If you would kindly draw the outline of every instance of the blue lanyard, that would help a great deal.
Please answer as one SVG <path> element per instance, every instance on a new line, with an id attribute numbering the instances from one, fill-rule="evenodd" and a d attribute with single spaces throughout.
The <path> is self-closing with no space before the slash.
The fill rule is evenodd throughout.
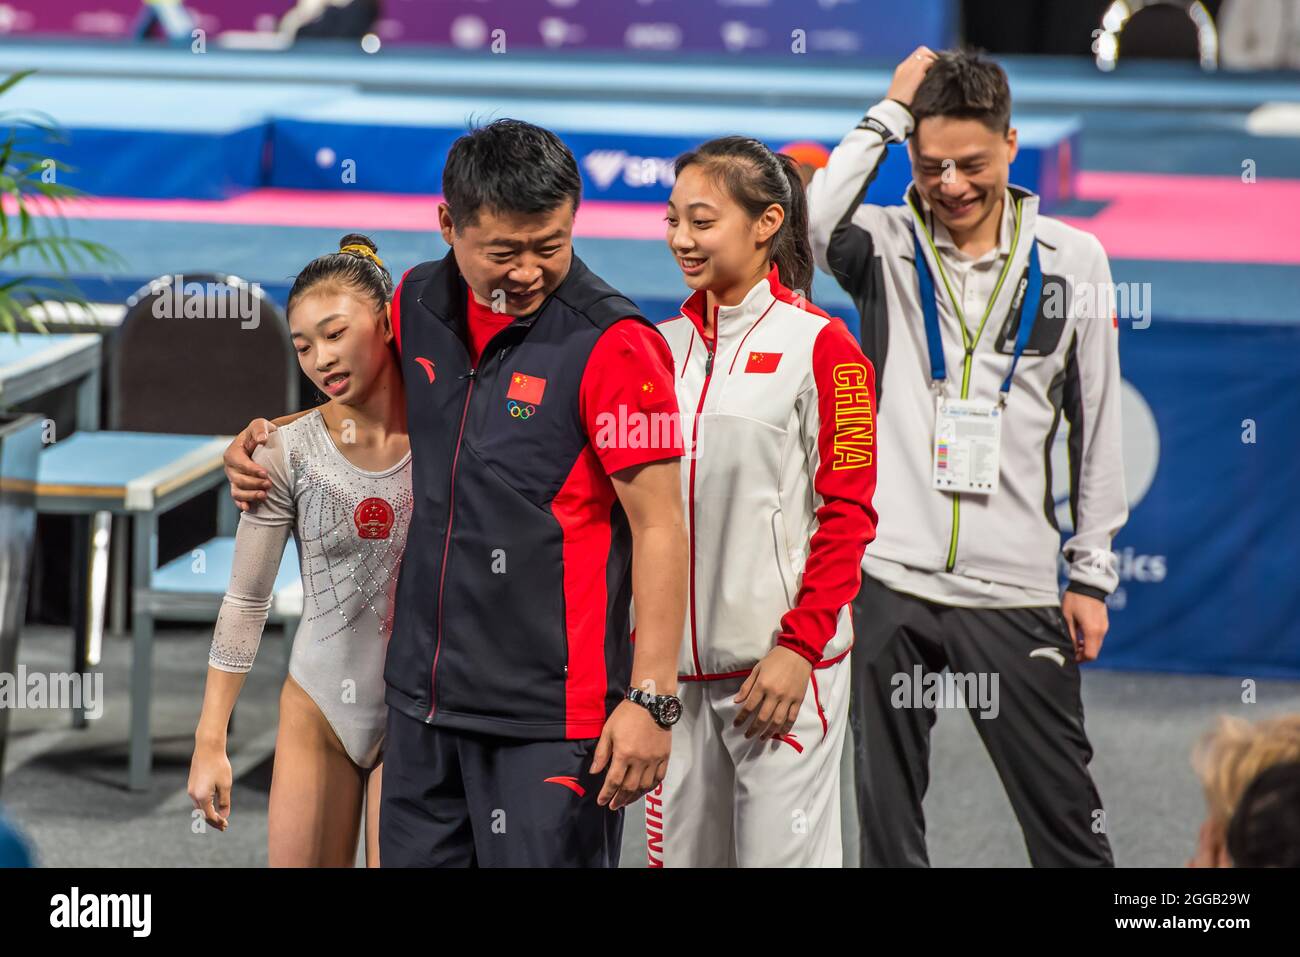
<path id="1" fill-rule="evenodd" d="M 916 225 L 913 230 L 915 256 L 930 364 L 932 382 L 946 382 L 946 367 L 941 338 L 935 286 L 928 262 L 924 257 Z M 1026 347 L 1036 321 L 1042 289 L 1042 274 L 1037 244 L 1031 237 L 1028 280 L 1020 301 L 1020 313 L 1017 336 L 1010 368 L 1000 388 L 1003 402 L 1009 393 L 1017 364 Z M 1026 317 L 1025 310 L 1026 304 L 1032 304 Z"/>

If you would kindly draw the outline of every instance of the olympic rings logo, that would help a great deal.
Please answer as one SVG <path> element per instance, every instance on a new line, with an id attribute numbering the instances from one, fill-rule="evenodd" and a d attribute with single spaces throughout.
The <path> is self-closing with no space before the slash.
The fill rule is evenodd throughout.
<path id="1" fill-rule="evenodd" d="M 507 405 L 508 410 L 511 417 L 523 420 L 529 419 L 536 411 L 535 406 L 531 404 L 523 405 L 515 400 L 508 400 Z"/>

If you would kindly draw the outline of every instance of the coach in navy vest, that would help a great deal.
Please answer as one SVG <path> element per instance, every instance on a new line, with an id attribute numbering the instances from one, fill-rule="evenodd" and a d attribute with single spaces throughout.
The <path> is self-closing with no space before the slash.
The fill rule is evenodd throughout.
<path id="1" fill-rule="evenodd" d="M 571 240 L 581 183 L 574 157 L 553 133 L 526 123 L 506 119 L 472 131 L 454 144 L 445 167 L 439 225 L 450 252 L 407 272 L 394 295 L 391 314 L 404 377 L 413 467 L 414 511 L 398 585 L 385 673 L 390 707 L 380 828 L 382 864 L 616 864 L 623 806 L 659 783 L 671 738 L 650 708 L 625 699 L 632 686 L 672 696 L 684 603 L 685 544 L 680 505 L 680 442 L 642 448 L 598 432 L 608 421 L 676 412 L 670 353 L 660 335 L 634 304 L 595 275 L 573 254 Z M 634 668 L 629 609 L 635 592 L 639 599 Z"/>

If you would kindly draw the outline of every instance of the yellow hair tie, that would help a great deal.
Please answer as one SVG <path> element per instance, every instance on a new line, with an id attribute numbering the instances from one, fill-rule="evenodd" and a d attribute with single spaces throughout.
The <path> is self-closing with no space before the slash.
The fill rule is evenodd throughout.
<path id="1" fill-rule="evenodd" d="M 369 247 L 362 244 L 351 244 L 340 247 L 339 253 L 354 253 L 372 261 L 380 267 L 384 266 L 382 259 Z"/>

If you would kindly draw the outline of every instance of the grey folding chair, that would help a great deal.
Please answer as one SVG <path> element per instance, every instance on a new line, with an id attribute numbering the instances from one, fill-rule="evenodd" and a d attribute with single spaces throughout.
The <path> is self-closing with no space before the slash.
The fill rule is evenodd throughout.
<path id="1" fill-rule="evenodd" d="M 256 286 L 234 276 L 215 274 L 179 274 L 157 278 L 128 299 L 126 316 L 107 342 L 108 368 L 105 416 L 108 430 L 175 434 L 232 435 L 254 417 L 275 415 L 298 407 L 301 377 L 284 315 Z M 132 679 L 131 788 L 147 788 L 151 756 L 149 729 L 152 647 L 156 618 L 214 622 L 229 579 L 238 511 L 227 495 L 219 490 L 216 536 L 159 565 L 158 558 L 158 515 L 151 512 L 132 516 L 131 614 L 134 655 Z M 302 612 L 302 593 L 293 544 L 286 547 L 269 620 L 283 625 L 288 647 Z M 127 585 L 127 536 L 112 536 L 115 624 L 123 624 Z M 100 555 L 109 536 L 105 521 L 96 524 Z M 98 620 L 102 626 L 103 587 L 91 602 L 101 610 Z"/>

